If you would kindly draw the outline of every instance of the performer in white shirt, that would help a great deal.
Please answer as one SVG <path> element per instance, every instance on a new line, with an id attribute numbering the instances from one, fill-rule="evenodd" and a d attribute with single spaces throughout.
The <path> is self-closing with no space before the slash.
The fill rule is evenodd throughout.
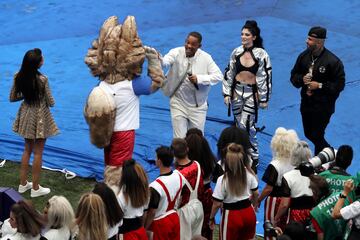
<path id="1" fill-rule="evenodd" d="M 221 224 L 220 225 L 220 239 L 224 240 L 237 239 L 253 239 L 255 235 L 256 223 L 256 217 L 254 209 L 252 205 L 257 202 L 258 194 L 258 183 L 256 177 L 251 172 L 246 169 L 244 162 L 245 153 L 243 148 L 240 144 L 231 143 L 227 148 L 225 163 L 225 173 L 218 178 L 213 195 L 213 204 L 209 224 L 212 229 L 214 228 L 215 224 L 214 218 L 218 209 L 222 206 L 223 207 Z"/>
<path id="2" fill-rule="evenodd" d="M 147 175 L 145 171 L 141 165 L 137 163 L 133 160 L 129 160 L 124 163 L 119 187 L 120 191 L 118 195 L 117 195 L 119 203 L 124 215 L 123 218 L 123 222 L 119 229 L 119 239 L 132 239 L 136 239 L 140 240 L 147 239 L 147 235 L 145 229 L 143 225 L 143 219 L 144 211 L 148 205 L 149 199 L 149 187 Z"/>
<path id="3" fill-rule="evenodd" d="M 308 176 L 303 176 L 301 173 L 299 168 L 302 163 L 308 162 L 312 155 L 311 151 L 308 145 L 305 141 L 300 141 L 294 145 L 291 155 L 291 163 L 294 167 L 294 169 L 287 172 L 283 175 L 281 187 L 282 195 L 280 205 L 274 219 L 276 226 L 282 216 L 285 215 L 290 207 L 289 220 L 290 221 L 302 222 L 304 225 L 307 218 L 310 217 L 310 210 L 317 205 L 316 204 L 310 184 L 311 180 Z"/>
<path id="4" fill-rule="evenodd" d="M 54 195 L 48 201 L 43 211 L 44 215 L 47 219 L 47 224 L 45 229 L 43 229 L 44 237 L 49 240 L 69 240 L 71 234 L 71 230 L 73 226 L 75 218 L 74 211 L 69 201 L 64 196 L 60 196 Z"/>
<path id="5" fill-rule="evenodd" d="M 24 240 L 22 239 L 31 240 L 40 240 L 41 236 L 41 229 L 46 225 L 46 220 L 43 215 L 36 211 L 36 210 L 30 201 L 19 200 L 20 201 L 12 205 L 10 211 L 10 215 L 9 222 L 11 227 L 10 231 L 3 233 L 1 240 Z"/>
<path id="6" fill-rule="evenodd" d="M 200 49 L 202 45 L 202 37 L 200 33 L 196 32 L 190 32 L 187 37 L 184 46 L 171 49 L 162 59 L 162 65 L 169 68 L 164 86 L 162 87 L 164 94 L 170 97 L 170 106 L 174 138 L 184 138 L 188 129 L 193 128 L 197 128 L 204 132 L 205 123 L 208 106 L 207 99 L 211 86 L 216 84 L 221 81 L 223 77 L 219 68 L 208 53 Z"/>
<path id="7" fill-rule="evenodd" d="M 273 155 L 272 160 L 267 167 L 262 178 L 262 179 L 266 184 L 259 197 L 258 202 L 258 206 L 260 206 L 261 201 L 265 199 L 264 208 L 264 221 L 268 220 L 274 225 L 275 223 L 274 218 L 276 214 L 283 196 L 281 187 L 283 175 L 293 169 L 295 168 L 291 163 L 291 153 L 294 146 L 299 140 L 299 139 L 295 131 L 291 129 L 286 129 L 282 127 L 277 128 L 273 137 L 271 141 L 271 148 Z M 287 215 L 285 214 L 277 224 L 284 232 L 287 220 Z M 266 230 L 265 232 L 266 239 L 273 239 L 266 236 Z"/>
<path id="8" fill-rule="evenodd" d="M 156 164 L 159 168 L 160 172 L 160 176 L 154 181 L 150 185 L 151 196 L 145 220 L 145 227 L 153 236 L 153 240 L 167 239 L 176 240 L 180 240 L 180 223 L 178 214 L 174 209 L 175 204 L 184 184 L 184 182 L 178 171 L 171 171 L 171 165 L 173 161 L 173 154 L 169 147 L 162 146 L 156 149 L 157 158 L 156 160 Z"/>

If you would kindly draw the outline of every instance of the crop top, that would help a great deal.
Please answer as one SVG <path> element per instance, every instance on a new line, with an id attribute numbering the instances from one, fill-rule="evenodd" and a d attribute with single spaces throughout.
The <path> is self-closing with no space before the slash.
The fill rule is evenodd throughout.
<path id="1" fill-rule="evenodd" d="M 253 73 L 255 76 L 257 72 L 259 67 L 259 62 L 255 57 L 252 52 L 253 51 L 246 50 L 241 54 L 237 56 L 236 57 L 236 62 L 235 64 L 236 68 L 236 72 L 239 73 L 243 71 L 247 71 Z M 240 59 L 241 57 L 246 51 L 249 51 L 255 63 L 251 66 L 250 67 L 246 67 L 243 65 L 242 64 Z"/>

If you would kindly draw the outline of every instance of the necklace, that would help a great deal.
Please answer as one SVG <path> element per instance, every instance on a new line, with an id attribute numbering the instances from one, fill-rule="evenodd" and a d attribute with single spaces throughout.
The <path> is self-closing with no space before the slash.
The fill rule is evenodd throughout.
<path id="1" fill-rule="evenodd" d="M 318 58 L 319 57 L 318 55 L 315 59 L 313 55 L 311 55 L 311 61 L 312 61 L 311 65 L 315 65 L 314 64 Z"/>
<path id="2" fill-rule="evenodd" d="M 318 55 L 315 59 L 313 55 L 311 55 L 311 64 L 309 68 L 309 72 L 312 77 L 314 66 L 314 65 L 319 56 Z"/>
<path id="3" fill-rule="evenodd" d="M 314 65 L 319 56 L 315 58 L 313 57 L 315 56 L 311 55 L 311 63 L 309 67 L 308 73 L 312 76 L 313 74 Z"/>

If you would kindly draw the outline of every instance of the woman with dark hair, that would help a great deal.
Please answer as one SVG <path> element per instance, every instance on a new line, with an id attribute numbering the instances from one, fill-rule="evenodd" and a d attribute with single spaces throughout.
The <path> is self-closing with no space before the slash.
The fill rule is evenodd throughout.
<path id="1" fill-rule="evenodd" d="M 213 201 L 214 201 L 211 212 L 209 224 L 212 229 L 214 229 L 215 223 L 214 218 L 218 210 L 221 206 L 223 207 L 221 224 L 220 225 L 220 239 L 253 239 L 255 235 L 256 223 L 256 217 L 254 209 L 252 205 L 257 202 L 258 192 L 258 183 L 256 177 L 247 170 L 243 161 L 244 159 L 245 153 L 242 146 L 231 142 L 227 148 L 225 163 L 225 173 L 218 178 L 213 195 Z"/>
<path id="2" fill-rule="evenodd" d="M 3 236 L 0 240 L 20 240 L 24 239 L 29 240 L 37 240 L 41 239 L 41 229 L 46 225 L 46 221 L 42 215 L 35 210 L 34 206 L 30 202 L 22 200 L 12 206 L 10 212 L 10 217 L 9 222 L 12 228 L 17 230 L 12 234 Z"/>
<path id="3" fill-rule="evenodd" d="M 188 155 L 189 159 L 198 161 L 203 171 L 204 175 L 204 184 L 206 184 L 206 182 L 210 183 L 212 173 L 214 169 L 216 163 L 216 159 L 212 152 L 208 142 L 200 130 L 198 131 L 192 129 L 197 129 L 195 128 L 191 128 L 187 133 L 185 139 L 189 148 L 188 153 Z"/>
<path id="4" fill-rule="evenodd" d="M 268 105 L 268 102 L 270 98 L 272 81 L 272 70 L 269 56 L 263 48 L 262 40 L 257 22 L 253 20 L 248 20 L 242 28 L 241 37 L 242 45 L 234 50 L 231 55 L 229 64 L 225 71 L 223 83 L 223 89 L 224 103 L 230 108 L 231 106 L 237 126 L 244 129 L 249 133 L 251 144 L 251 155 L 253 162 L 254 171 L 258 165 L 259 152 L 258 154 L 258 145 L 256 135 L 256 125 L 258 114 L 258 107 L 265 109 Z"/>
<path id="5" fill-rule="evenodd" d="M 116 240 L 117 238 L 120 223 L 123 216 L 123 213 L 120 207 L 116 196 L 112 189 L 109 187 L 104 183 L 96 183 L 95 188 L 94 186 L 93 193 L 94 193 L 100 196 L 104 203 L 107 222 L 108 224 L 108 238 L 106 239 L 112 240 Z"/>
<path id="6" fill-rule="evenodd" d="M 39 68 L 43 65 L 44 61 L 41 50 L 36 48 L 26 52 L 19 72 L 15 74 L 14 83 L 11 90 L 10 97 L 11 102 L 23 100 L 13 126 L 13 131 L 17 133 L 25 139 L 25 146 L 21 161 L 20 176 L 20 184 L 18 190 L 21 194 L 30 189 L 31 189 L 31 197 L 36 197 L 48 194 L 50 189 L 39 186 L 40 175 L 42 164 L 42 156 L 46 139 L 59 133 L 59 131 L 48 108 L 54 106 L 54 100 L 51 94 L 47 77 L 39 72 Z M 32 182 L 27 182 L 27 175 L 29 162 L 32 152 L 35 156 L 32 164 Z"/>
<path id="7" fill-rule="evenodd" d="M 200 165 L 200 166 L 203 171 L 203 179 L 204 185 L 203 196 L 201 200 L 203 206 L 204 214 L 204 219 L 202 229 L 202 236 L 203 236 L 210 240 L 212 239 L 212 231 L 209 227 L 208 223 L 210 215 L 212 203 L 212 190 L 210 184 L 212 176 L 213 171 L 216 164 L 216 159 L 211 150 L 207 140 L 199 129 L 193 128 L 188 130 L 185 139 L 189 148 L 188 153 L 188 158 L 192 160 L 196 160 Z"/>
<path id="8" fill-rule="evenodd" d="M 221 133 L 217 143 L 218 155 L 218 159 L 220 159 L 215 167 L 213 178 L 213 182 L 216 182 L 217 178 L 224 173 L 224 163 L 226 156 L 227 148 L 230 143 L 234 143 L 238 144 L 242 146 L 245 152 L 244 159 L 244 163 L 248 170 L 252 172 L 255 176 L 256 175 L 251 168 L 252 164 L 252 161 L 250 156 L 251 150 L 250 151 L 251 145 L 248 133 L 243 129 L 239 128 L 235 125 L 223 129 Z"/>
<path id="9" fill-rule="evenodd" d="M 132 159 L 125 162 L 123 166 L 121 179 L 119 187 L 120 191 L 117 197 L 121 208 L 124 214 L 123 219 L 123 224 L 119 227 L 119 232 L 123 237 L 125 239 L 148 239 L 147 236 L 146 231 L 143 225 L 143 217 L 144 211 L 147 206 L 149 200 L 150 194 L 148 179 L 146 173 L 140 164 L 136 163 L 137 162 Z"/>

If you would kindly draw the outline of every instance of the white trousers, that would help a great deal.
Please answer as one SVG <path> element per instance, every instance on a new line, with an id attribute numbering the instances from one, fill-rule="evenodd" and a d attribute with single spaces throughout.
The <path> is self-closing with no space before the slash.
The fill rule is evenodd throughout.
<path id="1" fill-rule="evenodd" d="M 175 96 L 170 99 L 170 107 L 172 123 L 173 131 L 173 138 L 184 138 L 188 129 L 193 128 L 197 128 L 204 132 L 206 117 L 208 106 L 206 101 L 203 105 L 197 107 L 195 106 L 190 106 L 186 105 L 183 101 Z"/>
<path id="2" fill-rule="evenodd" d="M 196 198 L 191 200 L 186 204 L 184 206 L 177 210 L 179 216 L 180 224 L 180 240 L 187 240 L 191 239 L 195 236 L 197 236 L 201 235 L 201 233 L 204 217 L 203 206 L 201 202 Z"/>

